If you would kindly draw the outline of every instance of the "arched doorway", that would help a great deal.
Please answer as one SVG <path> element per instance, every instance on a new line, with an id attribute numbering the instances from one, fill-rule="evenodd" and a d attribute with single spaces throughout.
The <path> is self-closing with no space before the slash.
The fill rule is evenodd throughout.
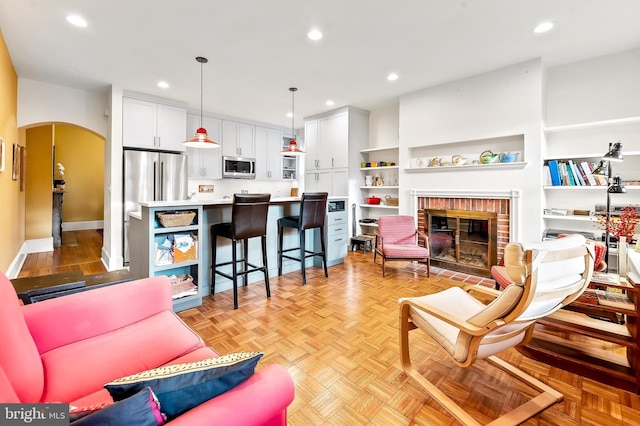
<path id="1" fill-rule="evenodd" d="M 59 178 L 56 174 L 57 164 L 62 164 L 65 170 L 65 194 L 57 194 L 61 209 L 62 229 L 67 230 L 92 229 L 102 228 L 104 219 L 104 152 L 105 138 L 83 127 L 65 123 L 42 123 L 25 128 L 25 141 L 28 158 L 27 164 L 25 198 L 25 237 L 28 253 L 53 250 L 53 220 L 56 197 L 56 192 L 52 196 L 53 180 Z"/>

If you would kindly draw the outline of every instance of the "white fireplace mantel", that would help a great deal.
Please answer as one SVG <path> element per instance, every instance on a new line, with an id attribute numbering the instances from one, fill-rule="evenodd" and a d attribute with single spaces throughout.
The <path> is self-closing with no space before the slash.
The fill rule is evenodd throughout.
<path id="1" fill-rule="evenodd" d="M 437 198 L 464 198 L 487 199 L 510 199 L 509 203 L 510 209 L 509 214 L 510 224 L 509 241 L 520 241 L 519 224 L 519 217 L 521 194 L 520 190 L 457 190 L 451 189 L 443 190 L 431 189 L 427 190 L 419 189 L 410 189 L 411 201 L 411 211 L 413 212 L 414 218 L 417 222 L 417 209 L 419 197 Z"/>

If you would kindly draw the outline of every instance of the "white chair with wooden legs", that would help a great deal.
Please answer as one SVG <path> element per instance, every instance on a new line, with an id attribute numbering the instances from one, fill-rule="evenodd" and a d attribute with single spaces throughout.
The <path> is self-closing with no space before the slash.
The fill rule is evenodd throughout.
<path id="1" fill-rule="evenodd" d="M 454 363 L 461 367 L 468 367 L 478 360 L 484 359 L 542 393 L 525 403 L 488 424 L 513 425 L 519 424 L 563 399 L 563 394 L 496 356 L 500 352 L 515 346 L 528 343 L 532 335 L 536 320 L 552 313 L 577 299 L 589 284 L 593 270 L 594 255 L 593 250 L 581 235 L 572 235 L 562 239 L 531 244 L 510 243 L 505 250 L 505 265 L 513 283 L 502 291 L 476 285 L 460 285 L 428 296 L 400 299 L 400 341 L 401 363 L 405 372 L 457 420 L 466 425 L 476 425 L 480 424 L 435 385 L 426 379 L 411 362 L 410 355 L 409 330 L 420 328 L 445 351 Z M 472 290 L 494 299 L 486 305 L 471 295 Z"/>

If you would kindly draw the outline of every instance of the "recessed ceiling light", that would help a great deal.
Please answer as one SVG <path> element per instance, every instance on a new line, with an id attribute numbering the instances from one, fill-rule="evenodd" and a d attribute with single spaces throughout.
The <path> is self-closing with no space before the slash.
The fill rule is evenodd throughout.
<path id="1" fill-rule="evenodd" d="M 535 27 L 533 31 L 536 33 L 544 33 L 550 30 L 555 26 L 552 22 L 542 22 Z"/>
<path id="2" fill-rule="evenodd" d="M 291 112 L 289 112 L 285 115 L 289 118 L 293 117 L 293 113 Z"/>
<path id="3" fill-rule="evenodd" d="M 394 81 L 398 79 L 399 77 L 399 75 L 395 73 L 391 73 L 387 76 L 387 80 L 392 81 Z"/>
<path id="4" fill-rule="evenodd" d="M 164 89 L 169 88 L 169 84 L 167 82 L 163 81 L 159 81 L 157 84 L 157 86 Z"/>
<path id="5" fill-rule="evenodd" d="M 70 23 L 75 26 L 82 27 L 87 27 L 87 21 L 81 17 L 77 15 L 67 15 L 66 20 Z"/>
<path id="6" fill-rule="evenodd" d="M 311 29 L 307 34 L 308 38 L 315 41 L 319 40 L 323 38 L 323 36 L 322 32 L 317 29 Z"/>
<path id="7" fill-rule="evenodd" d="M 326 103 L 327 106 L 333 106 L 335 104 L 333 100 L 327 100 Z"/>

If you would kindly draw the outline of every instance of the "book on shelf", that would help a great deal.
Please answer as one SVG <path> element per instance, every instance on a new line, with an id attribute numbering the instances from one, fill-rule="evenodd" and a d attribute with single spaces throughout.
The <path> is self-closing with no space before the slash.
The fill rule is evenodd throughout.
<path id="1" fill-rule="evenodd" d="M 553 185 L 553 180 L 551 174 L 549 165 L 544 165 L 543 168 L 543 185 L 545 186 L 549 186 Z"/>
<path id="2" fill-rule="evenodd" d="M 552 184 L 554 186 L 560 186 L 561 184 L 560 174 L 558 162 L 557 160 L 549 160 L 548 163 Z"/>
<path id="3" fill-rule="evenodd" d="M 584 186 L 590 186 L 591 184 L 589 180 L 585 170 L 583 168 L 581 163 L 577 161 L 576 160 L 575 166 L 577 170 L 581 177 L 581 183 L 582 181 Z"/>
<path id="4" fill-rule="evenodd" d="M 620 282 L 620 277 L 618 274 L 602 272 L 594 272 L 592 276 L 591 281 L 592 282 L 600 284 L 613 285 L 618 285 Z"/>
<path id="5" fill-rule="evenodd" d="M 591 168 L 587 162 L 585 161 L 584 161 L 580 163 L 581 168 L 584 172 L 588 181 L 589 185 L 594 186 L 598 185 L 598 183 L 595 178 L 592 174 Z"/>
<path id="6" fill-rule="evenodd" d="M 569 214 L 569 211 L 565 209 L 552 208 L 550 209 L 544 209 L 544 214 L 553 215 L 565 216 Z"/>
<path id="7" fill-rule="evenodd" d="M 561 162 L 560 164 L 562 172 L 562 176 L 564 180 L 564 185 L 569 186 L 575 186 L 575 182 L 573 180 L 572 174 L 566 162 Z"/>
<path id="8" fill-rule="evenodd" d="M 568 160 L 568 163 L 572 173 L 576 185 L 582 186 L 586 185 L 582 178 L 582 176 L 577 169 L 576 165 L 572 160 Z"/>
<path id="9" fill-rule="evenodd" d="M 596 295 L 598 299 L 598 304 L 605 306 L 628 310 L 635 310 L 635 306 L 629 297 L 625 294 L 601 290 L 595 290 Z"/>

